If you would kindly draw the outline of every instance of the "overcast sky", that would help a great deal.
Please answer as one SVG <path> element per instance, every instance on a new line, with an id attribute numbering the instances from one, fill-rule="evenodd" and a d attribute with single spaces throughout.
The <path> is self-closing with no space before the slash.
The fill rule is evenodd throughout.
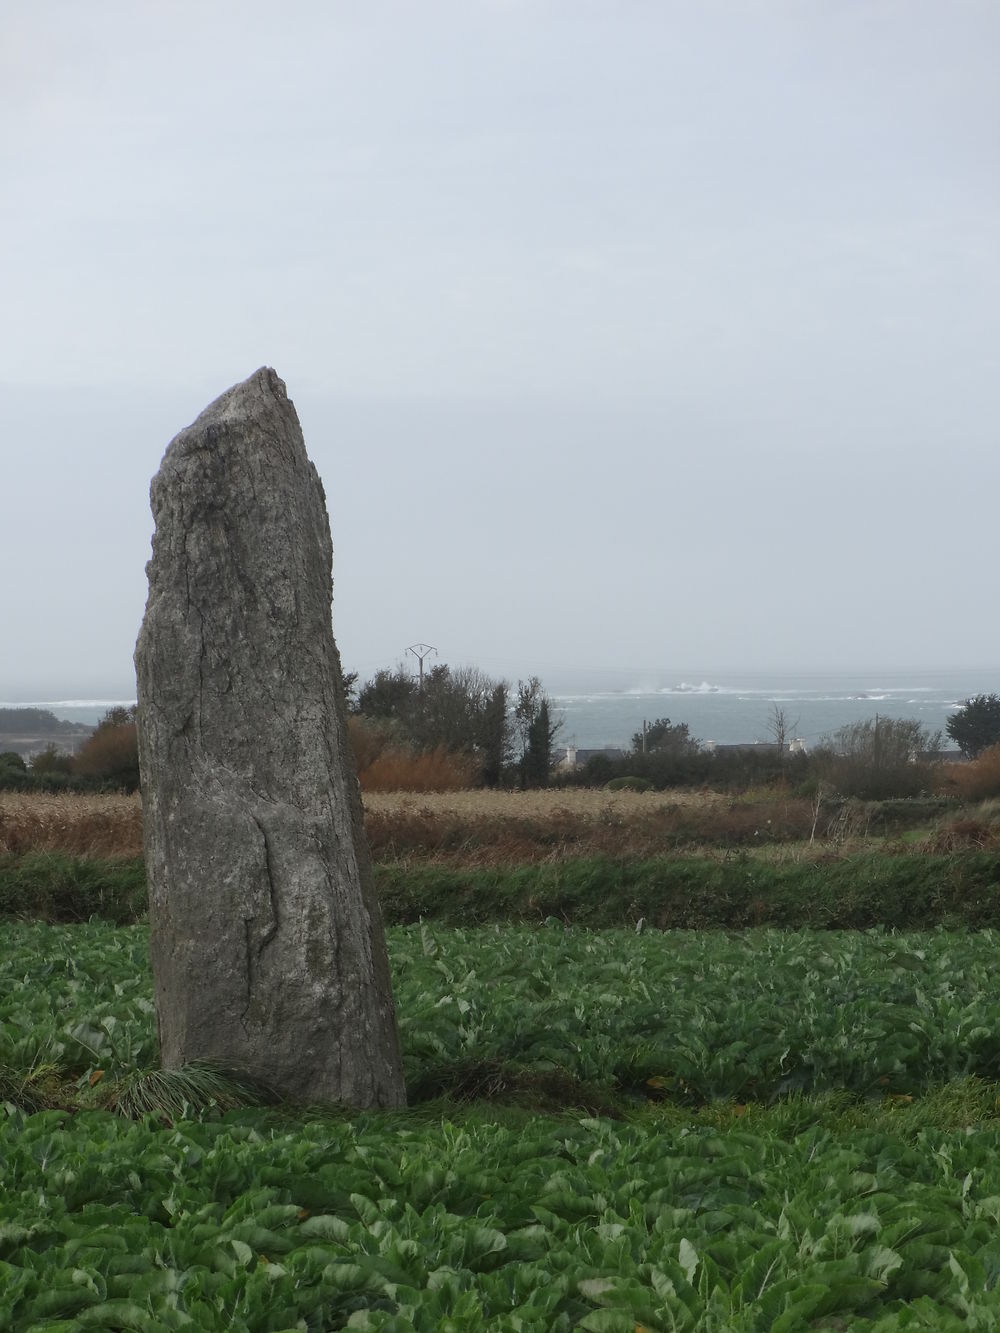
<path id="1" fill-rule="evenodd" d="M 993 0 L 420 0 L 291 0 L 283 6 L 251 0 L 21 0 L 0 12 L 0 456 L 2 463 L 0 699 L 130 696 L 151 531 L 147 488 L 170 438 L 226 387 L 268 363 L 285 379 L 327 491 L 335 551 L 335 631 L 346 668 L 369 674 L 423 639 L 451 663 L 476 663 L 494 674 L 560 676 L 568 669 L 769 670 L 1000 665 L 996 594 L 1000 395 L 1000 6 Z"/>

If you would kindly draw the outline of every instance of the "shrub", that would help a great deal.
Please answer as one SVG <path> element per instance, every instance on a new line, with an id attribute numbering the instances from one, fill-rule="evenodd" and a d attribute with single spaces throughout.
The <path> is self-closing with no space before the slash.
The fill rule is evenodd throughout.
<path id="1" fill-rule="evenodd" d="M 698 752 L 700 745 L 698 740 L 690 736 L 689 727 L 687 723 L 672 723 L 668 717 L 660 717 L 649 723 L 643 723 L 643 730 L 632 734 L 631 747 L 634 754 L 650 754 L 658 752 L 669 752 L 679 756 L 692 755 Z"/>
<path id="2" fill-rule="evenodd" d="M 381 719 L 365 718 L 358 715 L 351 715 L 347 721 L 348 738 L 354 758 L 356 772 L 359 774 L 370 767 L 388 747 L 399 746 L 398 730 L 392 723 Z"/>
<path id="3" fill-rule="evenodd" d="M 58 750 L 53 742 L 32 758 L 31 765 L 31 772 L 33 776 L 61 774 L 67 776 L 73 773 L 74 759 L 72 755 Z"/>
<path id="4" fill-rule="evenodd" d="M 583 771 L 583 780 L 585 785 L 598 786 L 606 786 L 608 782 L 614 778 L 615 772 L 615 764 L 609 756 L 602 754 L 595 754 L 588 759 Z"/>
<path id="5" fill-rule="evenodd" d="M 967 757 L 976 758 L 984 751 L 1000 743 L 1000 696 L 995 694 L 981 695 L 966 700 L 961 708 L 946 721 L 946 729 L 949 736 Z"/>
<path id="6" fill-rule="evenodd" d="M 498 785 L 510 757 L 512 716 L 508 712 L 508 685 L 502 681 L 495 681 L 474 667 L 453 668 L 441 663 L 425 674 L 420 683 L 401 665 L 394 671 L 381 671 L 359 688 L 357 712 L 366 719 L 391 728 L 397 744 L 417 753 L 439 748 L 476 757 L 477 779 L 491 786 Z"/>
<path id="7" fill-rule="evenodd" d="M 998 839 L 995 832 L 986 824 L 974 818 L 961 818 L 954 820 L 948 825 L 940 829 L 930 837 L 925 845 L 925 850 L 933 854 L 942 854 L 971 849 L 996 851 L 998 844 Z"/>
<path id="8" fill-rule="evenodd" d="M 1000 743 L 985 750 L 974 760 L 966 764 L 946 765 L 942 771 L 942 786 L 968 800 L 979 800 L 1000 795 Z"/>
<path id="9" fill-rule="evenodd" d="M 76 774 L 127 792 L 133 792 L 139 789 L 139 778 L 137 733 L 135 721 L 131 719 L 124 722 L 102 723 L 80 748 L 73 761 L 73 769 Z"/>
<path id="10" fill-rule="evenodd" d="M 606 784 L 606 789 L 610 791 L 618 791 L 625 790 L 641 792 L 653 790 L 653 784 L 647 779 L 636 776 L 624 776 L 613 779 Z"/>
<path id="11" fill-rule="evenodd" d="M 359 780 L 363 791 L 379 792 L 396 791 L 434 792 L 463 790 L 475 784 L 478 774 L 478 764 L 470 756 L 438 747 L 429 751 L 415 752 L 405 748 L 386 748 L 365 768 L 359 772 Z"/>
<path id="12" fill-rule="evenodd" d="M 22 790 L 30 787 L 32 781 L 25 762 L 22 756 L 12 751 L 0 753 L 0 790 Z"/>
<path id="13" fill-rule="evenodd" d="M 841 728 L 812 756 L 815 772 L 843 796 L 871 800 L 916 796 L 936 786 L 936 764 L 919 759 L 920 755 L 940 750 L 940 733 L 932 735 L 916 720 L 877 717 L 873 720 L 857 722 Z"/>

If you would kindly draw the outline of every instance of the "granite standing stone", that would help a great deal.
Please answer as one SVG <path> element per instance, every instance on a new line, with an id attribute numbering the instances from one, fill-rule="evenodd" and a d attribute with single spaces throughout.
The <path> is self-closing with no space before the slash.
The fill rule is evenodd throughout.
<path id="1" fill-rule="evenodd" d="M 170 443 L 150 492 L 155 525 L 146 612 L 137 645 L 138 723 L 155 992 L 162 1064 L 167 1069 L 201 1058 L 251 1073 L 294 1101 L 400 1106 L 405 1096 L 384 934 L 346 731 L 344 686 L 331 624 L 332 546 L 322 484 L 307 456 L 295 409 L 275 371 L 264 368 L 226 392 Z"/>

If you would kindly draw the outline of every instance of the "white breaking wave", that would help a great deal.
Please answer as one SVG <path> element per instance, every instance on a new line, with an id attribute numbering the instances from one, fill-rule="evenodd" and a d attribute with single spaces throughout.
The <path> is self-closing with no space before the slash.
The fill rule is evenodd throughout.
<path id="1" fill-rule="evenodd" d="M 693 684 L 686 682 L 681 682 L 675 685 L 662 688 L 658 693 L 665 694 L 706 694 L 729 693 L 741 693 L 741 690 L 718 686 L 705 681 L 698 684 Z"/>

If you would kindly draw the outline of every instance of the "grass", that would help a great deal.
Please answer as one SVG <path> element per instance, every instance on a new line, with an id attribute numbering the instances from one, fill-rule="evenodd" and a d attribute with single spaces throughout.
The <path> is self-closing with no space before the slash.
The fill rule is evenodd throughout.
<path id="1" fill-rule="evenodd" d="M 100 1105 L 126 1118 L 140 1120 L 151 1114 L 170 1124 L 212 1110 L 222 1113 L 242 1107 L 271 1104 L 276 1100 L 264 1086 L 208 1062 L 195 1062 L 173 1070 L 158 1069 L 134 1071 L 105 1088 L 98 1100 Z"/>
<path id="2" fill-rule="evenodd" d="M 122 925 L 134 923 L 145 915 L 147 904 L 145 865 L 140 858 L 124 859 L 120 857 L 102 859 L 53 851 L 36 851 L 22 855 L 0 854 L 0 917 L 17 917 L 64 923 L 81 922 L 96 917 Z"/>
<path id="3" fill-rule="evenodd" d="M 878 1100 L 846 1091 L 789 1094 L 776 1101 L 714 1101 L 702 1104 L 642 1099 L 587 1085 L 559 1071 L 544 1072 L 520 1070 L 489 1061 L 469 1062 L 463 1067 L 427 1067 L 408 1088 L 409 1107 L 399 1114 L 401 1120 L 470 1122 L 515 1125 L 535 1122 L 539 1116 L 557 1119 L 588 1115 L 655 1128 L 690 1125 L 774 1135 L 789 1140 L 815 1126 L 846 1137 L 859 1131 L 883 1131 L 913 1142 L 926 1130 L 965 1131 L 1000 1121 L 1000 1083 L 974 1076 L 953 1079 L 914 1096 L 888 1095 Z M 342 1107 L 285 1105 L 260 1084 L 209 1064 L 196 1062 L 176 1070 L 149 1069 L 132 1072 L 105 1086 L 97 1079 L 69 1080 L 47 1065 L 26 1074 L 0 1067 L 0 1106 L 32 1115 L 48 1110 L 75 1111 L 105 1109 L 126 1119 L 142 1120 L 149 1116 L 168 1126 L 184 1120 L 213 1119 L 239 1108 L 267 1107 L 276 1124 L 352 1118 L 356 1113 Z"/>
<path id="4" fill-rule="evenodd" d="M 380 866 L 376 875 L 386 921 L 402 924 L 424 918 L 455 925 L 553 918 L 592 928 L 639 924 L 662 929 L 739 928 L 764 925 L 825 928 L 869 928 L 876 925 L 913 929 L 952 924 L 972 928 L 1000 924 L 1000 856 L 987 851 L 935 856 L 913 852 L 891 856 L 867 855 L 777 864 L 737 856 L 726 861 L 695 857 L 644 860 L 595 858 L 518 867 L 468 869 L 422 865 Z"/>
<path id="5" fill-rule="evenodd" d="M 638 926 L 691 929 L 763 926 L 864 929 L 877 926 L 917 929 L 950 926 L 973 929 L 1000 925 L 1000 852 L 967 847 L 934 854 L 902 843 L 890 855 L 869 851 L 849 855 L 839 852 L 768 859 L 741 851 L 728 855 L 555 857 L 519 865 L 482 865 L 415 860 L 376 864 L 376 883 L 386 923 L 399 925 L 428 919 L 457 927 L 497 922 L 538 922 L 547 918 L 590 927 Z M 70 924 L 96 918 L 127 925 L 143 919 L 147 907 L 145 869 L 142 860 L 108 860 L 43 853 L 0 858 L 0 916 Z"/>

